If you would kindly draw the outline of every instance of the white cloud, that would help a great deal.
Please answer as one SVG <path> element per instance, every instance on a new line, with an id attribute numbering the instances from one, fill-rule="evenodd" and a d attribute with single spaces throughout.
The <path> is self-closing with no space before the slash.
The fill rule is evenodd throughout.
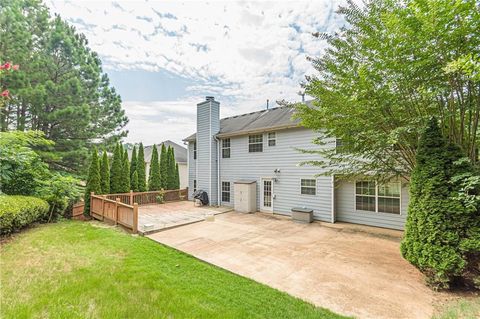
<path id="1" fill-rule="evenodd" d="M 312 32 L 337 30 L 343 22 L 334 12 L 343 0 L 330 0 L 299 2 L 188 2 L 164 1 L 160 2 L 118 1 L 113 3 L 100 1 L 63 1 L 51 0 L 48 4 L 52 10 L 68 20 L 87 36 L 91 48 L 99 53 L 107 70 L 138 69 L 157 71 L 163 69 L 193 80 L 195 84 L 188 89 L 192 96 L 219 95 L 234 101 L 224 112 L 244 113 L 264 104 L 266 99 L 273 101 L 283 99 L 298 100 L 299 83 L 303 80 L 305 75 L 313 73 L 312 65 L 306 60 L 306 56 L 319 56 L 326 44 L 310 36 Z M 128 112 L 130 117 L 132 141 L 139 135 L 137 130 L 153 129 L 154 125 L 148 118 L 139 119 L 136 114 Z M 181 116 L 172 130 L 185 135 L 186 123 L 181 121 L 191 117 Z M 136 106 L 131 102 L 126 102 L 125 107 L 138 110 L 152 107 L 159 112 L 158 105 L 143 104 Z M 175 122 L 172 116 L 179 116 L 176 111 L 170 114 L 170 125 Z M 181 103 L 191 102 L 193 112 L 197 101 L 189 100 Z M 178 102 L 172 101 L 164 104 L 171 106 Z M 168 114 L 167 108 L 162 109 L 162 114 Z M 166 136 L 172 134 L 165 131 Z"/>

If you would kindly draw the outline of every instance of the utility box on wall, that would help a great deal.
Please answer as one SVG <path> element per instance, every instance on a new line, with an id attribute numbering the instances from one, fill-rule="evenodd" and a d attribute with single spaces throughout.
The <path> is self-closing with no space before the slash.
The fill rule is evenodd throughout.
<path id="1" fill-rule="evenodd" d="M 256 195 L 256 180 L 240 180 L 235 182 L 234 183 L 234 207 L 235 211 L 246 213 L 251 213 L 256 212 L 257 208 L 256 206 L 257 202 Z"/>

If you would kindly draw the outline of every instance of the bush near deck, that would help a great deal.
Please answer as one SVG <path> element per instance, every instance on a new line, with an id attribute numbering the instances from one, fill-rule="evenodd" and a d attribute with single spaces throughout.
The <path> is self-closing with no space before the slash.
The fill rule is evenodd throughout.
<path id="1" fill-rule="evenodd" d="M 49 206 L 47 202 L 41 199 L 35 197 L 15 195 L 16 196 L 0 195 L 0 235 L 9 234 L 38 221 L 46 220 L 48 218 Z"/>

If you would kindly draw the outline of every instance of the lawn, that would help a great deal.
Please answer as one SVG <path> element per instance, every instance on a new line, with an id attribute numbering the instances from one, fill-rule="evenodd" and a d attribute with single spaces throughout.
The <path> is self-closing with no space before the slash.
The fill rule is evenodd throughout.
<path id="1" fill-rule="evenodd" d="M 66 221 L 53 224 L 44 225 L 22 232 L 0 246 L 1 309 L 3 318 L 223 318 L 344 318 L 329 311 L 312 305 L 287 294 L 200 261 L 192 257 L 156 243 L 146 238 L 128 235 L 118 230 L 95 223 Z"/>

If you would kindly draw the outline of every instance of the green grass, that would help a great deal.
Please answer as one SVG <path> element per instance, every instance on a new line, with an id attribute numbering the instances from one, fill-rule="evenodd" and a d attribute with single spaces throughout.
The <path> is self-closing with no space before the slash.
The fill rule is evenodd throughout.
<path id="1" fill-rule="evenodd" d="M 67 221 L 54 224 L 43 225 L 20 234 L 0 247 L 1 308 L 2 318 L 294 318 L 345 318 L 317 307 L 279 291 L 200 261 L 192 257 L 156 243 L 146 238 L 129 235 L 117 230 L 92 223 Z"/>
<path id="2" fill-rule="evenodd" d="M 451 302 L 441 308 L 440 314 L 434 316 L 433 319 L 476 319 L 480 318 L 480 297 L 475 298 L 469 298 L 461 299 Z"/>

